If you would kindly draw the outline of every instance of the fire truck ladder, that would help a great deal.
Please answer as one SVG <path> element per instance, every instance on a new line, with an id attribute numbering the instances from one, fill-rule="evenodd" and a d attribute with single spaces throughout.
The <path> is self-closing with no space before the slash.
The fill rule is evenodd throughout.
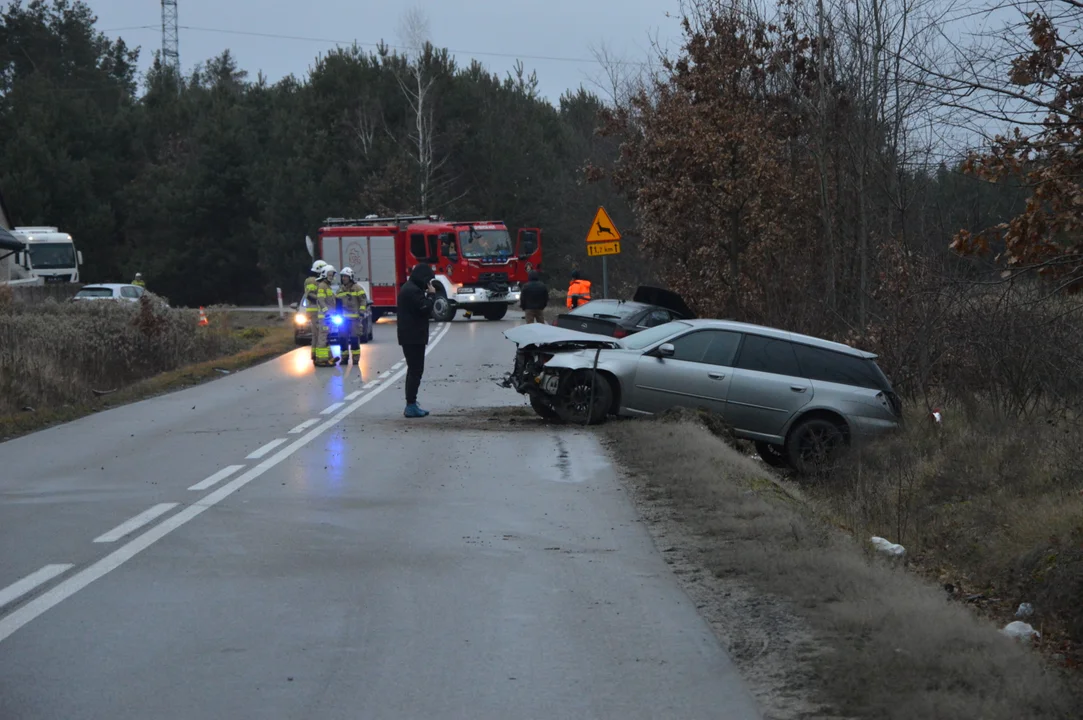
<path id="1" fill-rule="evenodd" d="M 374 226 L 395 224 L 403 227 L 411 222 L 428 221 L 438 221 L 439 217 L 435 215 L 431 215 L 427 216 L 423 215 L 411 216 L 402 215 L 398 216 L 380 218 L 374 217 L 369 217 L 361 219 L 335 218 L 327 218 L 324 222 L 324 227 L 359 226 Z"/>

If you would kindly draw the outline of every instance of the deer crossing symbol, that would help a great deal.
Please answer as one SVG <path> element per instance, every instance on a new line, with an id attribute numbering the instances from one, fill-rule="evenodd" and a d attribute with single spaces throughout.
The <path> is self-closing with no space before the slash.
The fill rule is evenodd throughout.
<path id="1" fill-rule="evenodd" d="M 598 235 L 606 234 L 613 235 L 612 229 L 607 227 L 602 224 L 600 220 L 596 222 L 598 229 Z"/>

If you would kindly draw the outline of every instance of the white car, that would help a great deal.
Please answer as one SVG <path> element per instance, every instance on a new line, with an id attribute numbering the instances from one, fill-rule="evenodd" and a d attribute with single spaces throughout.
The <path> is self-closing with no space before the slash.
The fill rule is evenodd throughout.
<path id="1" fill-rule="evenodd" d="M 87 285 L 81 288 L 72 299 L 73 301 L 94 300 L 112 300 L 132 302 L 138 302 L 145 292 L 145 288 L 135 285 L 127 284 L 104 283 L 100 284 Z"/>

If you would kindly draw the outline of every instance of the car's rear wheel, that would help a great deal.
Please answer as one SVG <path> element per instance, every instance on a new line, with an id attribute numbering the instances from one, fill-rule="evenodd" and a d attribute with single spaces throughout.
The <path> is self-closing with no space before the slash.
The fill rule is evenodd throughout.
<path id="1" fill-rule="evenodd" d="M 760 441 L 756 441 L 755 445 L 760 458 L 769 466 L 780 469 L 789 467 L 789 462 L 784 447 Z"/>
<path id="2" fill-rule="evenodd" d="M 848 445 L 847 428 L 829 419 L 821 417 L 814 417 L 799 422 L 790 433 L 786 443 L 786 452 L 790 466 L 803 476 L 828 472 Z"/>
<path id="3" fill-rule="evenodd" d="M 560 421 L 561 417 L 548 400 L 531 394 L 529 397 L 530 404 L 532 408 L 538 416 L 546 420 L 553 421 Z"/>
<path id="4" fill-rule="evenodd" d="M 607 378 L 601 373 L 596 374 L 589 370 L 576 372 L 566 381 L 561 398 L 555 406 L 561 420 L 567 423 L 585 425 L 603 423 L 606 419 L 613 400 L 613 390 Z M 593 384 L 593 403 L 591 402 L 592 394 L 592 382 Z"/>
<path id="5" fill-rule="evenodd" d="M 485 308 L 483 315 L 487 320 L 494 321 L 498 321 L 504 318 L 508 311 L 508 304 L 494 304 Z"/>

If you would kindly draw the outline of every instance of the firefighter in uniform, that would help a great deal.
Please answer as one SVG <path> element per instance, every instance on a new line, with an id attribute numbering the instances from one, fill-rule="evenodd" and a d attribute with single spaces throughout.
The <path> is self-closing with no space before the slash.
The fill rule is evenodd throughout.
<path id="1" fill-rule="evenodd" d="M 131 284 L 145 289 L 146 285 L 142 277 L 142 274 L 137 272 L 133 281 Z"/>
<path id="2" fill-rule="evenodd" d="M 359 364 L 360 356 L 360 335 L 366 331 L 361 322 L 361 315 L 367 308 L 367 296 L 362 285 L 355 281 L 352 268 L 346 267 L 339 272 L 340 285 L 337 297 L 343 317 L 343 321 L 339 342 L 343 364 L 348 364 L 348 358 L 352 353 L 353 359 L 353 364 Z"/>
<path id="3" fill-rule="evenodd" d="M 314 327 L 313 346 L 314 365 L 323 367 L 335 365 L 334 359 L 330 351 L 327 324 L 330 320 L 330 316 L 335 307 L 335 300 L 332 282 L 335 272 L 335 268 L 327 263 L 321 270 L 319 279 L 317 283 L 317 303 L 318 311 Z M 316 339 L 315 328 L 320 327 L 318 343 Z"/>
<path id="4" fill-rule="evenodd" d="M 317 293 L 318 289 L 318 284 L 322 270 L 327 264 L 324 260 L 316 260 L 310 270 L 310 275 L 304 282 L 303 296 L 305 300 L 305 310 L 312 333 L 312 352 L 311 357 L 315 362 L 315 349 L 318 344 L 319 333 L 323 331 L 323 327 L 318 321 L 318 314 L 319 310 Z"/>
<path id="5" fill-rule="evenodd" d="M 578 270 L 572 272 L 572 279 L 569 285 L 567 296 L 567 307 L 572 310 L 579 305 L 590 301 L 591 284 L 590 281 L 582 278 Z"/>

